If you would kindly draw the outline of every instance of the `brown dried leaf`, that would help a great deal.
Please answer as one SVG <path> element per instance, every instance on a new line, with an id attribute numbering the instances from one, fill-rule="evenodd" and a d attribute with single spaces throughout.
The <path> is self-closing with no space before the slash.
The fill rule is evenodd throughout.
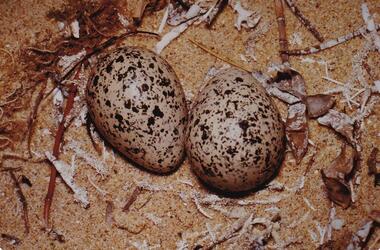
<path id="1" fill-rule="evenodd" d="M 345 137 L 349 143 L 355 145 L 355 141 L 353 137 L 354 126 L 353 128 L 354 123 L 353 121 L 347 114 L 336 111 L 337 110 L 330 109 L 326 115 L 322 116 L 317 119 L 320 124 L 331 127 L 333 129 L 338 133 Z"/>
<path id="2" fill-rule="evenodd" d="M 298 164 L 301 161 L 304 155 L 306 154 L 308 145 L 308 129 L 306 115 L 306 106 L 302 103 L 297 103 L 289 106 L 288 112 L 288 116 L 286 122 L 286 136 L 288 140 L 294 156 Z"/>
<path id="3" fill-rule="evenodd" d="M 328 168 L 322 171 L 322 178 L 327 189 L 328 197 L 335 203 L 345 208 L 349 207 L 351 203 L 351 192 L 349 187 L 347 183 L 347 179 L 353 170 L 356 163 L 357 157 L 357 152 L 350 146 L 348 151 L 346 146 L 348 145 L 344 144 L 339 155 L 333 161 Z"/>
<path id="4" fill-rule="evenodd" d="M 378 173 L 377 168 L 377 155 L 379 151 L 377 147 L 373 148 L 367 161 L 368 169 L 368 174 L 373 175 L 371 174 L 376 174 Z"/>
<path id="5" fill-rule="evenodd" d="M 307 107 L 308 115 L 311 118 L 316 118 L 325 114 L 334 106 L 335 102 L 334 96 L 322 94 L 316 94 L 318 95 L 314 95 L 308 96 L 306 98 L 305 103 Z"/>
<path id="6" fill-rule="evenodd" d="M 331 178 L 326 176 L 323 170 L 321 172 L 323 181 L 327 189 L 327 193 L 330 200 L 331 200 L 338 205 L 344 208 L 348 208 L 350 206 L 351 202 L 351 193 L 350 189 L 347 184 L 345 184 L 344 180 L 337 179 L 335 178 Z"/>
<path id="7" fill-rule="evenodd" d="M 349 250 L 358 250 L 363 249 L 366 245 L 368 239 L 370 235 L 372 227 L 373 227 L 373 222 L 372 220 L 370 221 L 365 222 L 365 224 L 359 228 L 357 232 L 353 233 L 352 237 L 346 249 Z"/>
<path id="8" fill-rule="evenodd" d="M 297 72 L 293 70 L 289 70 L 291 71 L 283 72 L 279 72 L 274 80 L 274 81 L 273 85 L 282 91 L 287 92 L 297 97 L 302 100 L 306 97 L 306 92 L 305 83 L 303 77 Z"/>
<path id="9" fill-rule="evenodd" d="M 357 154 L 355 150 L 351 147 L 347 147 L 347 145 L 343 143 L 340 154 L 337 156 L 326 170 L 325 173 L 327 177 L 333 178 L 346 179 L 347 177 L 352 171 L 354 167 L 356 162 Z"/>

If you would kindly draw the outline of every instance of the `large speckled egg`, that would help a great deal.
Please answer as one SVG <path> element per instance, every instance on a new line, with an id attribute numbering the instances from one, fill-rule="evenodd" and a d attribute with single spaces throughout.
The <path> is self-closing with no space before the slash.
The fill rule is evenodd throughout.
<path id="1" fill-rule="evenodd" d="M 175 169 L 180 163 L 184 156 L 185 130 L 188 112 L 184 93 L 177 76 L 172 68 L 165 60 L 149 50 L 136 47 L 122 47 L 100 58 L 87 87 L 87 101 L 90 115 L 97 129 L 110 144 L 132 161 L 145 168 L 157 173 L 166 173 Z"/>
<path id="2" fill-rule="evenodd" d="M 220 190 L 232 192 L 246 191 L 257 188 L 274 177 L 282 161 L 285 149 L 285 136 L 284 127 L 279 112 L 262 86 L 249 74 L 243 71 L 235 69 L 229 69 L 220 73 L 209 81 L 199 93 L 191 109 L 187 131 L 186 149 L 193 170 L 201 180 L 213 187 Z"/>

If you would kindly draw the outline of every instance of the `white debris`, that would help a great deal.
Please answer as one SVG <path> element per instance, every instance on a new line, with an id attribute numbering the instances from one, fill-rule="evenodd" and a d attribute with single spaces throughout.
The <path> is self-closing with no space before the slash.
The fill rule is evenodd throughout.
<path id="1" fill-rule="evenodd" d="M 145 180 L 141 181 L 135 181 L 135 182 L 137 186 L 146 190 L 153 191 L 168 191 L 173 189 L 172 185 L 169 184 L 169 185 L 164 186 L 150 183 Z"/>
<path id="2" fill-rule="evenodd" d="M 193 183 L 189 180 L 185 179 L 177 179 L 178 182 L 189 186 L 194 187 Z"/>
<path id="3" fill-rule="evenodd" d="M 151 221 L 156 225 L 158 225 L 162 223 L 162 218 L 158 217 L 152 213 L 145 213 L 144 215 L 147 219 Z"/>
<path id="4" fill-rule="evenodd" d="M 274 180 L 272 181 L 268 184 L 268 186 L 269 190 L 274 191 L 283 191 L 285 189 L 285 185 L 284 184 Z"/>
<path id="5" fill-rule="evenodd" d="M 73 37 L 75 38 L 79 38 L 79 35 L 80 29 L 78 20 L 75 20 L 71 23 L 70 24 L 71 32 Z"/>
<path id="6" fill-rule="evenodd" d="M 318 238 L 315 232 L 309 229 L 308 230 L 309 234 L 311 238 L 314 242 L 318 242 Z"/>
<path id="7" fill-rule="evenodd" d="M 242 26 L 248 28 L 254 28 L 259 22 L 261 18 L 261 16 L 256 13 L 252 11 L 247 10 L 242 7 L 240 1 L 238 0 L 234 6 L 233 5 L 233 9 L 237 12 L 238 16 L 235 22 L 235 27 L 240 31 Z"/>
<path id="8" fill-rule="evenodd" d="M 103 197 L 107 195 L 108 194 L 110 193 L 102 189 L 98 186 L 95 183 L 88 174 L 87 177 L 90 183 Z"/>
<path id="9" fill-rule="evenodd" d="M 207 213 L 202 207 L 200 204 L 199 199 L 196 193 L 194 191 L 192 194 L 192 198 L 199 212 L 207 218 L 212 219 L 212 216 Z"/>
<path id="10" fill-rule="evenodd" d="M 53 91 L 53 102 L 54 106 L 58 107 L 62 107 L 64 99 L 62 92 L 57 86 Z"/>
<path id="11" fill-rule="evenodd" d="M 368 7 L 366 3 L 362 3 L 361 6 L 362 16 L 367 26 L 367 29 L 370 33 L 372 40 L 378 51 L 379 53 L 380 51 L 380 37 L 377 32 L 375 23 L 373 17 L 369 12 L 369 11 Z"/>
<path id="12" fill-rule="evenodd" d="M 60 20 L 57 24 L 58 26 L 58 30 L 61 31 L 65 28 L 65 23 L 64 22 L 60 22 Z"/>
<path id="13" fill-rule="evenodd" d="M 157 32 L 158 34 L 162 33 L 168 18 L 169 13 L 169 9 L 172 8 L 172 4 L 169 4 L 165 9 L 165 11 L 162 19 L 158 29 Z"/>
<path id="14" fill-rule="evenodd" d="M 68 149 L 69 148 L 80 158 L 84 159 L 83 160 L 97 171 L 97 173 L 101 174 L 102 176 L 107 174 L 108 170 L 107 166 L 101 161 L 82 149 L 78 141 L 73 141 L 69 143 L 67 145 Z"/>
<path id="15" fill-rule="evenodd" d="M 76 117 L 74 121 L 73 122 L 74 126 L 78 128 L 84 125 L 85 123 L 86 125 L 86 119 L 88 112 L 88 110 L 87 105 L 83 105 L 80 109 L 79 111 L 79 115 L 77 116 Z"/>
<path id="16" fill-rule="evenodd" d="M 77 186 L 74 181 L 75 170 L 75 166 L 71 166 L 68 164 L 60 160 L 58 160 L 49 152 L 45 152 L 45 155 L 47 158 L 54 166 L 61 176 L 64 181 L 70 187 L 74 193 L 74 197 L 77 201 L 82 203 L 83 207 L 88 207 L 89 203 L 88 199 L 87 192 L 84 188 Z"/>
<path id="17" fill-rule="evenodd" d="M 216 242 L 216 237 L 215 233 L 214 233 L 212 228 L 210 224 L 207 222 L 206 223 L 206 227 L 212 241 L 212 242 Z"/>
<path id="18" fill-rule="evenodd" d="M 185 240 L 187 239 L 183 239 L 182 237 L 182 239 L 176 242 L 176 250 L 187 250 L 189 249 L 189 245 L 187 241 Z"/>
<path id="19" fill-rule="evenodd" d="M 309 200 L 305 197 L 303 199 L 304 201 L 311 210 L 315 211 L 316 210 Z"/>
<path id="20" fill-rule="evenodd" d="M 302 41 L 301 34 L 300 32 L 296 32 L 292 34 L 289 40 L 289 43 L 293 45 L 302 45 Z"/>
<path id="21" fill-rule="evenodd" d="M 335 230 L 341 230 L 345 223 L 346 222 L 342 219 L 334 219 L 331 223 L 332 228 Z"/>
<path id="22" fill-rule="evenodd" d="M 57 64 L 57 65 L 60 69 L 61 73 L 61 76 L 63 76 L 69 72 L 76 63 L 83 59 L 86 55 L 86 51 L 87 50 L 83 49 L 81 51 L 76 54 L 67 56 L 61 56 Z"/>
<path id="23" fill-rule="evenodd" d="M 273 204 L 280 202 L 282 200 L 283 196 L 275 196 L 265 200 L 240 200 L 236 203 L 239 205 L 249 205 L 258 204 L 262 205 Z"/>
<path id="24" fill-rule="evenodd" d="M 303 215 L 300 219 L 296 220 L 295 220 L 290 224 L 286 227 L 290 228 L 294 228 L 299 225 L 306 220 L 307 220 L 308 216 L 309 218 L 310 213 L 309 211 Z"/>
<path id="25" fill-rule="evenodd" d="M 117 13 L 118 19 L 120 23 L 121 23 L 123 27 L 127 28 L 129 26 L 129 22 L 127 18 L 123 15 L 119 13 Z"/>
<path id="26" fill-rule="evenodd" d="M 165 47 L 173 40 L 176 38 L 188 28 L 188 27 L 197 19 L 192 17 L 194 17 L 200 13 L 201 9 L 198 5 L 195 4 L 191 6 L 191 7 L 186 14 L 187 18 L 191 20 L 185 22 L 174 28 L 163 36 L 159 42 L 155 45 L 155 49 L 154 49 L 157 54 L 160 54 Z"/>
<path id="27" fill-rule="evenodd" d="M 264 211 L 271 212 L 269 213 L 279 214 L 281 210 L 281 209 L 275 206 L 271 206 L 273 207 L 266 208 Z"/>
<path id="28" fill-rule="evenodd" d="M 371 220 L 362 226 L 358 231 L 354 233 L 351 239 L 350 243 L 347 248 L 347 250 L 355 250 L 362 249 L 362 245 L 366 242 L 370 231 L 373 225 L 373 221 Z"/>

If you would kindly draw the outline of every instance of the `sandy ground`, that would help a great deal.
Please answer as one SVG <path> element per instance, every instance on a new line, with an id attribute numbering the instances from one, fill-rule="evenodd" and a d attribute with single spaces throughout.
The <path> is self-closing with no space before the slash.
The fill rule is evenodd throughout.
<path id="1" fill-rule="evenodd" d="M 304 175 L 304 186 L 296 192 L 290 190 L 274 191 L 267 189 L 236 199 L 234 204 L 220 207 L 219 211 L 207 205 L 202 205 L 205 215 L 198 209 L 192 199 L 194 191 L 202 197 L 213 193 L 201 184 L 190 170 L 186 159 L 178 171 L 168 176 L 156 176 L 131 166 L 124 158 L 107 147 L 104 156 L 97 155 L 86 132 L 85 126 L 71 126 L 65 133 L 65 144 L 76 140 L 87 153 L 108 167 L 108 174 L 102 177 L 82 159 L 78 158 L 74 162 L 79 166 L 74 180 L 88 191 L 90 207 L 85 209 L 75 202 L 71 190 L 58 178 L 52 209 L 52 221 L 55 230 L 64 236 L 65 242 L 61 243 L 43 230 L 42 213 L 50 172 L 48 163 L 28 163 L 10 160 L 4 162 L 3 167 L 23 167 L 16 175 L 26 175 L 32 181 L 32 187 L 21 184 L 29 206 L 30 233 L 25 236 L 21 212 L 21 206 L 16 197 L 10 176 L 5 172 L 0 172 L 0 232 L 15 236 L 23 241 L 16 247 L 22 249 L 134 249 L 136 245 L 155 247 L 159 249 L 175 249 L 181 239 L 188 241 L 189 248 L 212 241 L 207 228 L 219 235 L 236 220 L 233 215 L 251 214 L 255 217 L 271 217 L 274 209 L 278 208 L 281 219 L 278 224 L 279 238 L 285 241 L 292 237 L 300 241 L 285 248 L 290 249 L 316 249 L 321 238 L 317 227 L 324 228 L 328 223 L 331 204 L 326 195 L 320 173 L 338 153 L 342 142 L 329 128 L 319 126 L 315 120 L 310 120 L 310 138 L 318 148 L 309 172 L 305 177 L 304 172 L 314 151 L 310 148 L 301 164 L 297 165 L 292 155 L 288 153 L 276 180 L 289 188 L 298 187 Z M 270 63 L 279 63 L 277 35 L 277 28 L 272 1 L 243 1 L 243 5 L 252 10 L 258 11 L 262 16 L 261 25 L 269 25 L 268 31 L 255 41 L 254 52 L 257 60 L 249 64 L 241 60 L 240 54 L 244 54 L 244 44 L 251 34 L 247 30 L 237 31 L 233 26 L 236 16 L 230 6 L 221 14 L 212 29 L 207 29 L 203 24 L 191 27 L 163 51 L 162 55 L 174 68 L 183 84 L 186 93 L 196 93 L 202 84 L 205 75 L 210 67 L 221 67 L 224 63 L 190 43 L 188 39 L 194 39 L 244 65 L 259 70 L 266 71 Z M 0 3 L 0 48 L 4 48 L 14 55 L 16 69 L 20 50 L 28 46 L 44 45 L 58 34 L 57 22 L 45 17 L 51 8 L 60 9 L 65 4 L 61 1 L 21 1 L 5 0 Z M 361 177 L 360 185 L 355 185 L 356 202 L 347 210 L 335 205 L 336 217 L 344 221 L 343 229 L 331 231 L 335 249 L 343 248 L 351 236 L 363 222 L 369 210 L 380 207 L 379 187 L 374 188 L 373 177 L 368 175 L 366 160 L 371 149 L 375 146 L 380 146 L 379 130 L 380 110 L 378 104 L 372 115 L 364 121 L 362 141 L 363 153 L 357 175 Z M 330 62 L 330 77 L 343 82 L 348 80 L 352 69 L 351 63 L 352 57 L 363 45 L 366 40 L 359 38 L 312 56 L 291 57 L 292 66 L 304 76 L 308 94 L 322 93 L 336 85 L 322 79 L 325 67 L 314 63 L 301 62 L 305 58 L 320 59 Z M 363 25 L 360 9 L 361 1 L 316 1 L 297 1 L 298 6 L 328 40 L 334 38 Z M 44 99 L 38 115 L 32 147 L 35 152 L 41 153 L 51 150 L 54 139 L 55 124 L 53 120 L 52 99 Z M 316 44 L 315 40 L 291 13 L 289 9 L 285 8 L 288 36 L 291 48 L 301 48 Z M 0 92 L 2 97 L 24 81 L 26 72 L 4 73 L 10 62 L 6 53 L 0 53 Z M 145 190 L 140 194 L 128 213 L 122 212 L 122 207 L 135 188 L 136 183 L 149 183 L 154 191 Z M 127 227 L 132 231 L 142 231 L 136 234 L 112 226 L 105 221 L 107 201 L 112 201 L 115 205 L 114 217 L 118 224 Z M 157 41 L 155 38 L 139 36 L 127 39 L 125 45 L 138 45 L 152 49 Z M 142 29 L 153 31 L 157 29 L 164 11 L 160 11 L 144 19 Z M 373 69 L 374 79 L 380 79 L 379 54 L 371 53 L 368 62 Z M 246 248 L 241 240 L 232 239 L 216 247 L 220 249 L 236 248 Z M 367 1 L 371 12 L 377 13 L 376 20 L 380 21 L 380 6 L 377 0 Z M 268 204 L 257 204 L 244 206 L 236 205 L 239 200 L 273 201 Z M 377 250 L 380 245 L 374 241 L 380 237 L 380 232 L 377 228 L 367 245 Z M 73 154 L 69 149 L 61 153 L 61 159 L 69 163 Z M 14 117 L 25 120 L 30 109 L 19 110 Z M 17 248 L 0 238 L 0 249 Z M 286 118 L 286 105 L 276 100 L 282 116 Z M 348 109 L 337 94 L 337 110 Z M 12 151 L 23 152 L 26 145 L 21 144 Z M 103 194 L 91 184 L 90 180 L 107 193 Z M 170 27 L 166 26 L 164 32 L 168 31 Z"/>

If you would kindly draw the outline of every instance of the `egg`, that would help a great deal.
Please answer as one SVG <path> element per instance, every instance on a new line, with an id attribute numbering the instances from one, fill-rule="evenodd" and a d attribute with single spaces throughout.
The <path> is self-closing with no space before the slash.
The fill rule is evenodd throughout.
<path id="1" fill-rule="evenodd" d="M 167 173 L 177 168 L 184 156 L 185 132 L 188 112 L 184 92 L 177 76 L 172 68 L 165 60 L 149 50 L 137 47 L 123 47 L 105 55 L 98 62 L 87 85 L 86 97 L 90 116 L 101 135 L 114 147 L 133 162 L 151 171 L 158 173 Z"/>
<path id="2" fill-rule="evenodd" d="M 246 191 L 258 188 L 274 177 L 283 159 L 285 148 L 285 135 L 284 126 L 279 113 L 276 107 L 264 89 L 249 73 L 236 69 L 228 69 L 220 73 L 207 82 L 196 98 L 191 109 L 187 130 L 186 150 L 192 169 L 201 180 L 210 186 L 223 191 L 234 192 Z"/>

